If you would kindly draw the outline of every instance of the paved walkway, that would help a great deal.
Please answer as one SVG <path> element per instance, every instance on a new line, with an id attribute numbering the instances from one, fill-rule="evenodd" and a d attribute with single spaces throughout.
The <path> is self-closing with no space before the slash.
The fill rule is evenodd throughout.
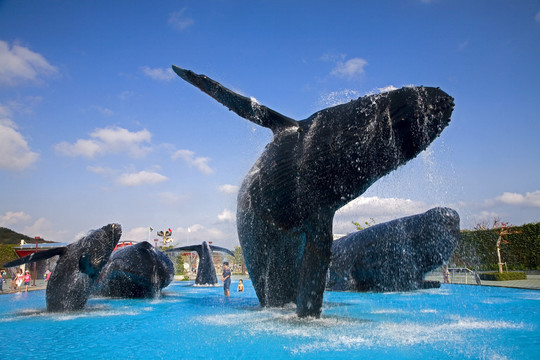
<path id="1" fill-rule="evenodd" d="M 46 288 L 46 282 L 43 280 L 36 280 L 35 282 L 36 286 L 32 285 L 34 281 L 31 281 L 29 288 L 28 286 L 28 291 L 45 290 Z M 0 291 L 0 295 L 3 294 L 8 294 L 18 292 L 16 291 L 10 291 L 11 280 L 5 280 L 7 281 L 3 283 L 3 291 Z M 25 288 L 23 284 L 20 291 L 25 292 Z"/>
<path id="2" fill-rule="evenodd" d="M 528 274 L 526 280 L 493 281 L 489 281 L 481 280 L 481 286 L 491 286 L 504 287 L 540 290 L 540 274 Z M 474 276 L 462 274 L 456 274 L 450 278 L 452 284 L 458 284 L 477 285 Z M 36 280 L 36 286 L 30 285 L 27 291 L 45 290 L 46 286 L 46 282 L 43 280 Z M 426 280 L 437 281 L 443 282 L 442 273 L 431 272 L 426 276 Z M 3 285 L 4 292 L 0 291 L 0 295 L 14 293 L 9 291 L 11 280 L 7 280 Z M 181 277 L 175 277 L 175 281 L 179 281 Z M 24 291 L 24 285 L 21 290 Z"/>
<path id="3" fill-rule="evenodd" d="M 492 286 L 503 287 L 518 288 L 527 289 L 540 290 L 540 274 L 528 274 L 526 280 L 491 281 L 481 280 L 481 286 Z M 474 276 L 465 274 L 456 274 L 450 277 L 450 282 L 453 284 L 460 284 L 477 285 Z M 443 282 L 443 278 L 442 273 L 431 273 L 426 276 L 426 280 L 434 280 L 438 281 Z"/>

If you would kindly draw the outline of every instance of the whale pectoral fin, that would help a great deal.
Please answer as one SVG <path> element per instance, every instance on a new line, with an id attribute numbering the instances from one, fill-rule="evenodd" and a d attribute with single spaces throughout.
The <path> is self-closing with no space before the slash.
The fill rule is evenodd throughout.
<path id="1" fill-rule="evenodd" d="M 277 132 L 284 128 L 291 127 L 298 127 L 298 122 L 258 103 L 253 99 L 248 98 L 232 91 L 219 83 L 204 75 L 195 74 L 194 72 L 180 68 L 172 64 L 172 67 L 176 74 L 186 81 L 195 86 L 240 116 L 261 126 L 269 128 L 274 132 Z"/>
<path id="2" fill-rule="evenodd" d="M 83 273 L 87 274 L 88 276 L 92 277 L 96 275 L 97 271 L 92 265 L 90 256 L 87 254 L 82 254 L 79 260 L 79 270 Z"/>
<path id="3" fill-rule="evenodd" d="M 319 317 L 322 309 L 323 295 L 326 283 L 326 277 L 331 255 L 331 248 L 333 240 L 332 231 L 332 216 L 328 216 L 326 220 L 321 218 L 317 219 L 317 224 L 311 224 L 311 228 L 308 228 L 306 234 L 306 242 L 304 247 L 298 282 L 297 309 L 297 314 L 300 318 L 308 316 Z"/>
<path id="4" fill-rule="evenodd" d="M 43 260 L 59 255 L 61 256 L 65 253 L 66 249 L 65 247 L 61 247 L 43 251 L 34 253 L 25 257 L 14 260 L 3 265 L 3 267 L 11 267 L 18 266 L 24 264 Z"/>

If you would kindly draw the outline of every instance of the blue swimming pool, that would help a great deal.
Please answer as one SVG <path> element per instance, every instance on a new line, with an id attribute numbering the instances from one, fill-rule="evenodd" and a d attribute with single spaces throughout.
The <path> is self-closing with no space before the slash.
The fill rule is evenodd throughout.
<path id="1" fill-rule="evenodd" d="M 326 292 L 322 319 L 297 319 L 293 307 L 281 309 L 260 309 L 251 282 L 245 281 L 246 290 L 243 294 L 232 291 L 230 300 L 223 299 L 222 288 L 193 287 L 190 282 L 173 282 L 164 292 L 162 298 L 149 300 L 132 300 L 90 299 L 85 311 L 67 314 L 50 314 L 45 311 L 45 291 L 40 291 L 0 296 L 0 358 L 5 359 L 180 359 L 222 359 L 229 358 L 262 359 L 275 358 L 308 359 L 540 359 L 540 291 L 461 285 L 444 285 L 439 289 L 400 293 L 360 293 Z"/>

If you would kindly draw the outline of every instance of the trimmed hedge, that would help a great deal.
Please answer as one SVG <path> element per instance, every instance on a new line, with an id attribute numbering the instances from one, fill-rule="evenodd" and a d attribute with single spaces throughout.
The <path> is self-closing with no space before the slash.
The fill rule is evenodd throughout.
<path id="1" fill-rule="evenodd" d="M 471 269 L 482 270 L 498 270 L 498 261 L 496 249 L 496 245 L 498 237 L 496 230 L 462 230 L 458 244 L 449 262 L 459 267 L 467 267 Z M 536 270 L 540 269 L 540 222 L 533 224 L 526 224 L 519 226 L 512 227 L 511 230 L 515 230 L 519 233 L 510 234 L 505 237 L 506 242 L 501 243 L 501 252 L 502 260 L 510 270 Z"/>
<path id="2" fill-rule="evenodd" d="M 526 273 L 524 272 L 505 272 L 501 273 L 497 272 L 492 272 L 490 273 L 480 273 L 479 275 L 481 280 L 494 281 L 520 280 L 525 280 L 526 278 Z"/>

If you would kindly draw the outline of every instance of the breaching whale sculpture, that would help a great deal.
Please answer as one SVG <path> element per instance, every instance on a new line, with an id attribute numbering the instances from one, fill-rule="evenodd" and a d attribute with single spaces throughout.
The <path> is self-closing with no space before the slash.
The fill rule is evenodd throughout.
<path id="1" fill-rule="evenodd" d="M 126 246 L 114 251 L 111 256 L 94 285 L 93 295 L 109 297 L 132 298 L 149 298 L 158 296 L 163 288 L 169 285 L 174 277 L 174 265 L 167 255 L 149 243 L 146 241 L 132 245 Z"/>
<path id="2" fill-rule="evenodd" d="M 460 231 L 460 219 L 458 213 L 451 208 L 432 208 L 424 213 L 403 218 L 372 226 L 361 231 L 355 232 L 333 242 L 332 247 L 332 257 L 329 269 L 327 289 L 345 291 L 405 291 L 440 286 L 440 282 L 427 282 L 423 280 L 426 273 L 433 270 L 448 261 L 458 242 Z"/>
<path id="3" fill-rule="evenodd" d="M 90 294 L 93 283 L 98 277 L 102 269 L 108 260 L 111 253 L 121 237 L 121 226 L 117 224 L 109 224 L 97 230 L 92 231 L 87 235 L 76 242 L 66 246 L 32 254 L 5 264 L 4 267 L 10 267 L 47 259 L 54 256 L 59 256 L 56 266 L 49 279 L 46 290 L 46 298 L 47 310 L 51 312 L 76 311 L 84 307 Z"/>
<path id="4" fill-rule="evenodd" d="M 247 267 L 259 300 L 262 306 L 280 306 L 291 302 L 296 303 L 298 316 L 320 316 L 332 243 L 332 222 L 335 211 L 364 192 L 378 179 L 413 158 L 427 147 L 449 123 L 454 104 L 453 98 L 438 88 L 426 87 L 408 87 L 380 94 L 366 96 L 351 102 L 322 110 L 301 121 L 296 121 L 226 88 L 214 80 L 173 65 L 173 69 L 181 78 L 197 87 L 242 117 L 272 130 L 274 136 L 245 178 L 238 195 L 237 218 L 238 235 Z"/>
<path id="5" fill-rule="evenodd" d="M 218 284 L 218 281 L 212 256 L 213 251 L 222 252 L 234 256 L 233 252 L 225 248 L 210 245 L 204 240 L 201 245 L 193 245 L 174 248 L 166 250 L 166 252 L 192 251 L 196 251 L 199 258 L 199 264 L 197 270 L 197 274 L 195 282 L 195 285 L 214 285 Z"/>

